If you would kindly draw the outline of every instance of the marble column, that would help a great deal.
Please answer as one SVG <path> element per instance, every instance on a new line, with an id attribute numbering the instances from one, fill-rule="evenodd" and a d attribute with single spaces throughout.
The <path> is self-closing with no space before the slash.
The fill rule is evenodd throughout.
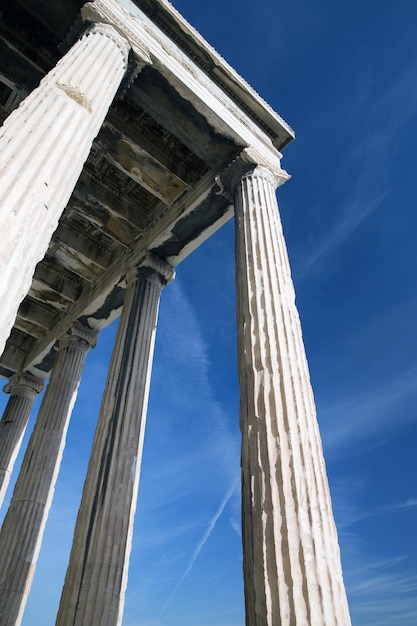
<path id="1" fill-rule="evenodd" d="M 0 246 L 0 299 L 2 303 L 0 325 L 0 354 L 13 325 L 19 305 L 28 291 L 36 265 L 44 256 L 60 216 L 70 197 L 92 145 L 127 68 L 129 44 L 111 25 L 97 23 L 89 29 L 36 88 L 6 120 L 0 131 L 0 231 L 2 235 Z"/>
<path id="2" fill-rule="evenodd" d="M 274 189 L 289 176 L 281 170 L 255 165 L 234 183 L 236 238 L 238 347 L 238 365 L 241 394 L 242 468 L 242 509 L 246 626 L 349 626 L 350 620 L 343 580 L 337 534 L 333 518 L 325 465 L 291 275 Z"/>
<path id="3" fill-rule="evenodd" d="M 60 341 L 59 348 L 51 375 L 28 446 L 14 491 L 13 496 L 0 533 L 0 625 L 5 626 L 16 626 L 20 624 L 32 581 L 46 521 L 51 504 L 64 447 L 69 420 L 76 397 L 83 367 L 87 352 L 96 343 L 96 333 L 82 325 L 75 325 L 70 334 Z"/>
<path id="4" fill-rule="evenodd" d="M 4 387 L 4 391 L 10 394 L 10 398 L 5 409 L 4 413 L 0 422 L 0 507 L 2 505 L 16 458 L 18 454 L 20 447 L 34 402 L 37 396 L 43 390 L 43 381 L 40 379 L 27 373 L 19 373 L 12 376 L 8 384 Z"/>
<path id="5" fill-rule="evenodd" d="M 173 275 L 169 265 L 149 258 L 147 267 L 141 267 L 128 275 L 125 299 L 104 393 L 81 503 L 76 524 L 72 548 L 56 624 L 60 626 L 115 626 L 121 624 L 127 578 L 142 452 L 155 332 L 161 288 Z"/>

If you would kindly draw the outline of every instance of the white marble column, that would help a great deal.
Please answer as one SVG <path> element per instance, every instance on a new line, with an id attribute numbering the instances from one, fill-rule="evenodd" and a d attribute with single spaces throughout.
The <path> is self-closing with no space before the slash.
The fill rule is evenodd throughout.
<path id="1" fill-rule="evenodd" d="M 59 219 L 70 197 L 95 138 L 127 68 L 129 44 L 111 25 L 97 23 L 89 29 L 34 90 L 6 120 L 0 131 L 0 231 L 2 235 L 0 245 L 0 300 L 2 304 L 0 322 L 0 354 L 13 325 L 19 305 L 28 291 L 37 262 L 43 258 Z"/>
<path id="2" fill-rule="evenodd" d="M 19 373 L 12 376 L 8 384 L 4 388 L 4 392 L 11 394 L 0 423 L 0 507 L 2 505 L 13 469 L 14 463 L 18 454 L 20 447 L 34 402 L 37 396 L 43 390 L 43 381 L 27 373 Z"/>
<path id="3" fill-rule="evenodd" d="M 66 433 L 70 417 L 77 393 L 85 358 L 89 348 L 96 343 L 96 333 L 80 324 L 72 328 L 72 333 L 61 340 L 49 383 L 45 393 L 14 491 L 13 496 L 0 533 L 0 626 L 16 626 L 20 624 L 31 585 L 42 540 L 43 533 L 51 503 L 65 443 Z"/>
<path id="4" fill-rule="evenodd" d="M 56 624 L 60 626 L 115 626 L 121 624 L 139 479 L 156 324 L 161 288 L 173 275 L 172 270 L 166 263 L 149 260 L 149 267 L 141 267 L 128 275 L 128 285 L 97 426 L 80 508 L 76 524 L 72 549 Z"/>
<path id="5" fill-rule="evenodd" d="M 242 467 L 242 505 L 246 626 L 349 626 L 350 620 L 343 580 L 337 534 L 334 522 L 321 443 L 289 264 L 274 189 L 288 177 L 283 171 L 254 166 L 234 184 L 236 235 L 238 347 L 238 363 L 241 394 Z"/>

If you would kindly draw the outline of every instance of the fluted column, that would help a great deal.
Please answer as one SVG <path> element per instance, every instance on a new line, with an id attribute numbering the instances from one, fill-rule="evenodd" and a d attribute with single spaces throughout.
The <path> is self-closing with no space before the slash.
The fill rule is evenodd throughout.
<path id="1" fill-rule="evenodd" d="M 14 491 L 13 496 L 0 533 L 0 626 L 15 626 L 20 624 L 33 577 L 40 548 L 44 529 L 51 503 L 65 443 L 66 433 L 70 417 L 75 400 L 86 355 L 89 349 L 96 342 L 96 333 L 78 324 L 72 329 L 72 333 L 61 341 L 49 383 L 45 393 Z"/>
<path id="2" fill-rule="evenodd" d="M 115 626 L 121 624 L 127 578 L 140 469 L 157 315 L 161 288 L 172 276 L 172 269 L 164 263 L 149 260 L 148 267 L 141 267 L 128 275 L 128 285 L 100 412 L 80 508 L 75 529 L 73 544 L 56 624 L 60 626 Z"/>
<path id="3" fill-rule="evenodd" d="M 286 248 L 279 217 L 275 188 L 288 177 L 285 172 L 260 166 L 254 166 L 234 184 L 236 239 L 238 346 L 238 361 L 241 396 L 242 464 L 242 505 L 246 626 L 349 626 L 350 620 L 342 574 L 337 534 L 333 518 L 327 478 L 308 370 Z"/>
<path id="4" fill-rule="evenodd" d="M 7 119 L 0 131 L 0 230 L 2 234 L 0 248 L 0 296 L 1 306 L 0 354 L 13 325 L 19 304 L 28 291 L 37 262 L 43 258 L 60 216 L 68 201 L 96 136 L 127 68 L 129 44 L 111 25 L 97 24 L 90 28 L 33 91 Z"/>
<path id="5" fill-rule="evenodd" d="M 43 390 L 43 381 L 38 378 L 27 373 L 18 373 L 12 377 L 3 390 L 11 395 L 0 422 L 0 507 L 2 505 L 16 458 L 18 454 L 20 447 L 34 402 L 37 396 Z"/>

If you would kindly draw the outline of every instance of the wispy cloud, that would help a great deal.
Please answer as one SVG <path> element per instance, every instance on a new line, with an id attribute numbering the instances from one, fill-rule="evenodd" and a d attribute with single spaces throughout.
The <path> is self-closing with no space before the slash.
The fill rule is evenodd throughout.
<path id="1" fill-rule="evenodd" d="M 417 610 L 417 577 L 414 564 L 407 551 L 393 550 L 393 545 L 389 539 L 389 528 L 396 529 L 406 516 L 411 521 L 416 514 L 417 500 L 414 494 L 399 501 L 384 502 L 384 493 L 379 497 L 380 505 L 369 506 L 369 479 L 362 475 L 341 475 L 332 486 L 332 498 L 338 529 L 344 568 L 344 575 L 352 618 L 352 623 L 356 626 L 409 626 L 415 623 L 413 616 Z M 387 531 L 387 541 L 375 552 L 375 543 L 371 538 L 372 533 L 383 533 L 382 527 Z M 363 527 L 369 529 L 365 533 Z"/>
<path id="2" fill-rule="evenodd" d="M 141 620 L 153 615 L 155 625 L 167 621 L 177 610 L 174 598 L 195 564 L 227 506 L 230 519 L 237 521 L 236 504 L 240 476 L 239 453 L 239 437 L 235 430 L 238 420 L 238 404 L 232 412 L 218 401 L 210 376 L 211 360 L 212 356 L 193 305 L 182 284 L 180 271 L 176 280 L 164 293 L 158 326 L 155 366 L 153 374 L 139 496 L 125 613 L 128 623 L 135 624 L 140 605 Z M 229 531 L 232 545 L 235 540 L 239 560 L 240 540 Z M 157 619 L 154 608 L 160 606 L 166 597 Z"/>
<path id="3" fill-rule="evenodd" d="M 193 306 L 182 286 L 180 275 L 166 292 L 157 337 L 158 360 L 154 373 L 154 386 L 150 389 L 164 388 L 163 396 L 151 396 L 150 411 L 160 414 L 161 406 L 164 413 L 164 422 L 160 425 L 167 429 L 166 433 L 169 438 L 173 428 L 183 428 L 185 437 L 197 437 L 200 443 L 198 450 L 194 444 L 190 450 L 191 454 L 213 454 L 218 468 L 228 480 L 235 476 L 239 468 L 239 443 L 235 433 L 235 425 L 238 420 L 238 405 L 234 414 L 226 410 L 217 399 L 212 383 L 209 377 L 210 354 Z M 159 371 L 163 372 L 164 380 L 159 379 Z M 165 373 L 170 372 L 169 379 Z M 180 464 L 185 461 L 179 459 Z"/>
<path id="4" fill-rule="evenodd" d="M 359 626 L 407 626 L 416 623 L 417 613 L 417 575 L 403 571 L 404 565 L 401 559 L 396 558 L 388 561 L 376 561 L 364 563 L 362 558 L 360 562 L 361 567 L 346 571 L 351 609 L 353 622 Z"/>
<path id="5" fill-rule="evenodd" d="M 345 134 L 340 132 L 327 142 L 325 154 L 319 151 L 314 162 L 321 178 L 320 196 L 312 194 L 312 202 L 307 215 L 309 227 L 303 241 L 294 243 L 301 246 L 294 254 L 294 274 L 300 282 L 313 272 L 323 270 L 323 263 L 352 237 L 365 221 L 378 211 L 382 204 L 387 201 L 394 186 L 393 171 L 394 155 L 400 144 L 399 139 L 415 113 L 417 102 L 417 93 L 414 58 L 410 57 L 408 63 L 396 63 L 394 55 L 391 68 L 386 68 L 387 80 L 375 84 L 372 65 L 355 68 L 357 74 L 351 97 L 336 107 L 330 105 L 310 112 L 312 118 L 310 126 L 314 139 L 321 133 L 325 135 L 340 119 L 344 119 Z M 346 74 L 339 77 L 344 90 L 351 82 L 350 67 L 345 69 Z M 301 171 L 298 175 L 304 177 L 305 173 Z"/>
<path id="6" fill-rule="evenodd" d="M 232 517 L 228 519 L 233 529 L 237 534 L 240 537 L 242 537 L 242 528 L 241 524 L 240 519 L 234 518 L 236 517 Z"/>
<path id="7" fill-rule="evenodd" d="M 393 514 L 409 509 L 417 509 L 417 498 L 412 497 L 404 502 L 396 503 L 378 507 L 368 510 L 357 511 L 355 512 L 351 511 L 349 515 L 345 514 L 342 520 L 338 524 L 339 530 L 345 530 L 346 528 L 350 528 L 355 524 L 364 520 L 375 517 L 379 518 L 383 515 L 389 514 Z"/>
<path id="8" fill-rule="evenodd" d="M 363 193 L 362 185 L 358 185 L 353 191 L 348 202 L 340 212 L 340 218 L 334 226 L 318 243 L 311 252 L 309 256 L 304 259 L 302 278 L 306 276 L 315 265 L 327 255 L 335 251 L 341 246 L 351 237 L 354 232 L 370 215 L 376 211 L 385 200 L 389 194 L 388 190 L 383 191 L 372 197 L 367 193 Z"/>
<path id="9" fill-rule="evenodd" d="M 369 389 L 364 393 L 346 397 L 343 401 L 339 400 L 320 407 L 319 416 L 322 437 L 326 455 L 340 454 L 343 448 L 355 442 L 363 441 L 376 434 L 379 442 L 385 435 L 400 424 L 404 424 L 417 418 L 417 413 L 415 409 L 417 398 L 417 391 L 415 383 L 417 372 L 417 368 L 411 368 L 386 385 Z"/>
<path id="10" fill-rule="evenodd" d="M 159 614 L 158 619 L 161 617 L 168 605 L 187 576 L 189 575 L 203 548 L 209 539 L 218 520 L 222 514 L 227 504 L 231 498 L 237 487 L 236 482 L 234 482 L 227 491 L 217 510 L 211 519 L 203 535 L 197 544 L 185 570 L 175 586 L 171 594 L 163 605 Z"/>

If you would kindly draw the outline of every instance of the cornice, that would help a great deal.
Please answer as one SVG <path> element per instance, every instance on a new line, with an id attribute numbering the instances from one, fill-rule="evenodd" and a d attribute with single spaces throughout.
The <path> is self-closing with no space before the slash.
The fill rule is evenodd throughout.
<path id="1" fill-rule="evenodd" d="M 133 2 L 131 13 L 118 0 L 94 0 L 94 9 L 106 23 L 113 24 L 129 42 L 132 47 L 138 46 L 148 51 L 153 66 L 176 89 L 180 96 L 191 103 L 200 114 L 204 116 L 216 132 L 233 140 L 242 146 L 252 145 L 259 150 L 273 148 L 273 138 L 245 112 L 245 108 L 229 95 L 189 56 L 153 22 L 151 18 L 144 14 Z M 263 108 L 279 126 L 280 119 L 260 98 L 255 108 Z M 239 89 L 248 94 L 248 99 L 256 97 L 250 87 L 242 82 Z M 242 80 L 225 64 L 224 68 L 232 80 Z M 293 138 L 294 134 L 287 130 L 288 137 Z M 199 40 L 204 41 L 200 36 Z"/>
<path id="2" fill-rule="evenodd" d="M 275 146 L 282 149 L 295 138 L 295 133 L 282 117 L 273 110 L 270 106 L 227 62 L 200 34 L 194 27 L 190 25 L 168 0 L 132 0 L 135 4 L 211 78 L 256 123 L 272 138 Z"/>

